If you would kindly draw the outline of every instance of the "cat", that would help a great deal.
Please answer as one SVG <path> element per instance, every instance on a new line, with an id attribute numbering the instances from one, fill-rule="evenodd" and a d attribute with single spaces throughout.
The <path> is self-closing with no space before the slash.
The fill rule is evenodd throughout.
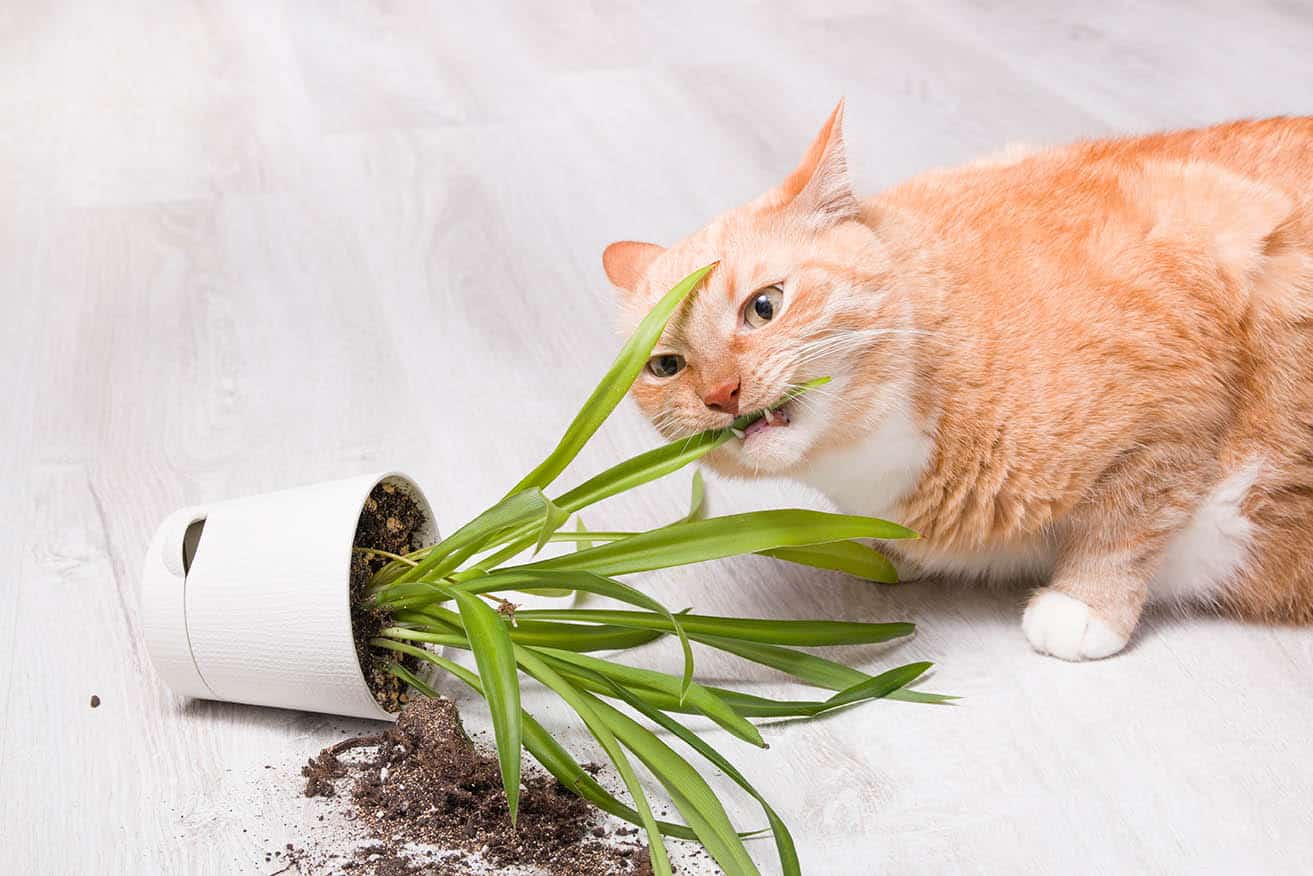
<path id="1" fill-rule="evenodd" d="M 668 439 L 728 425 L 736 415 L 767 408 L 803 381 L 829 375 L 833 382 L 794 400 L 706 459 L 725 476 L 788 476 L 819 488 L 843 511 L 894 519 L 920 532 L 920 540 L 889 545 L 904 575 L 935 573 L 1037 582 L 1021 624 L 1034 650 L 1071 661 L 1108 657 L 1125 648 L 1147 602 L 1195 603 L 1274 622 L 1313 622 L 1313 118 L 1279 118 L 1045 149 L 1017 148 L 957 169 L 931 171 L 864 201 L 854 195 L 847 168 L 840 102 L 794 171 L 779 185 L 670 247 L 624 240 L 607 247 L 602 259 L 628 328 L 679 278 L 715 260 L 718 265 L 669 327 L 631 394 Z"/>

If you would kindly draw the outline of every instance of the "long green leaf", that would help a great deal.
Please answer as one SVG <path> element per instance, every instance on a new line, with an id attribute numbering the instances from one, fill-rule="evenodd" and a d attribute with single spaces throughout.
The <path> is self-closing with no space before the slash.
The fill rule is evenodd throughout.
<path id="1" fill-rule="evenodd" d="M 811 718 L 845 705 L 850 705 L 860 700 L 881 698 L 930 703 L 943 703 L 957 698 L 943 695 L 929 694 L 900 688 L 882 695 L 880 688 L 868 688 L 857 698 L 845 703 L 814 700 L 787 700 L 767 698 L 710 685 L 702 685 L 703 689 L 713 694 L 743 718 Z M 614 696 L 613 692 L 601 675 L 565 662 L 555 662 L 553 666 L 581 687 L 604 696 Z M 706 714 L 700 710 L 679 700 L 678 696 L 641 686 L 642 698 L 653 707 L 666 712 L 689 714 Z"/>
<path id="2" fill-rule="evenodd" d="M 621 742 L 638 756 L 662 785 L 706 849 L 729 876 L 755 876 L 757 871 L 718 798 L 700 774 L 683 758 L 648 730 L 609 705 L 587 694 L 582 694 Z M 597 682 L 607 683 L 602 677 L 590 670 L 575 666 L 573 670 Z"/>
<path id="3" fill-rule="evenodd" d="M 544 496 L 545 512 L 535 548 L 535 554 L 540 551 L 547 544 L 551 537 L 570 517 L 571 512 L 562 508 L 550 499 Z"/>
<path id="4" fill-rule="evenodd" d="M 510 495 L 532 487 L 545 488 L 567 467 L 627 393 L 651 355 L 669 320 L 679 306 L 701 283 L 714 267 L 714 263 L 691 273 L 665 294 L 642 320 L 623 346 L 612 365 L 582 407 L 551 454 L 512 489 Z"/>
<path id="5" fill-rule="evenodd" d="M 679 622 L 689 635 L 706 635 L 791 646 L 814 646 L 871 644 L 911 635 L 916 629 L 912 623 L 867 623 L 819 620 L 783 620 L 734 618 L 680 613 Z M 525 619 L 585 622 L 673 632 L 673 627 L 668 619 L 659 614 L 638 611 L 579 609 L 539 609 L 517 611 L 517 617 Z"/>
<path id="6" fill-rule="evenodd" d="M 541 724 L 527 712 L 522 711 L 525 747 L 539 763 L 564 785 L 606 812 L 636 826 L 643 826 L 639 813 L 616 798 L 587 773 Z M 396 642 L 380 640 L 374 644 L 402 653 L 406 653 L 434 664 L 458 678 L 482 697 L 484 693 L 478 676 L 461 665 L 426 650 Z M 395 661 L 389 669 L 425 696 L 436 698 L 441 695 Z M 697 840 L 697 835 L 685 825 L 658 820 L 658 826 L 663 835 L 686 840 Z"/>
<path id="7" fill-rule="evenodd" d="M 522 567 L 495 571 L 470 581 L 455 585 L 457 589 L 469 592 L 484 593 L 507 589 L 534 590 L 565 588 L 597 594 L 659 613 L 669 622 L 671 629 L 679 639 L 684 658 L 683 691 L 687 691 L 692 682 L 694 670 L 694 655 L 680 616 L 674 615 L 661 603 L 639 590 L 621 582 L 595 573 Z"/>
<path id="8" fill-rule="evenodd" d="M 770 824 L 784 876 L 801 876 L 801 869 L 794 841 L 785 823 L 762 795 L 730 762 L 695 733 L 657 708 L 653 707 L 618 684 L 610 681 L 609 686 L 616 695 L 641 714 L 680 739 L 716 767 L 757 801 L 762 808 Z"/>
<path id="9" fill-rule="evenodd" d="M 550 513 L 549 499 L 536 489 L 529 489 L 507 497 L 486 510 L 428 551 L 418 565 L 405 571 L 399 578 L 399 582 L 415 581 L 427 575 L 440 577 L 456 567 L 467 557 L 490 546 L 489 542 L 499 533 L 511 533 L 519 527 L 536 525 Z"/>
<path id="10" fill-rule="evenodd" d="M 590 694 L 582 693 L 618 739 L 638 757 L 662 785 L 708 852 L 728 876 L 759 876 L 759 872 L 752 861 L 718 797 L 696 769 L 652 732 L 610 705 Z"/>
<path id="11" fill-rule="evenodd" d="M 627 650 L 641 646 L 664 635 L 661 631 L 638 630 L 615 626 L 517 620 L 516 624 L 508 631 L 513 642 L 524 645 L 550 647 L 580 652 Z M 466 639 L 459 631 L 390 627 L 379 632 L 383 636 L 444 645 L 464 646 Z"/>
<path id="12" fill-rule="evenodd" d="M 690 502 L 690 509 L 684 520 L 688 521 L 701 519 L 705 518 L 705 489 L 704 480 L 700 470 L 695 470 L 692 478 Z"/>
<path id="13" fill-rule="evenodd" d="M 911 689 L 905 686 L 886 695 L 883 699 L 912 703 L 938 705 L 951 704 L 963 698 L 958 695 L 941 694 Z"/>
<path id="14" fill-rule="evenodd" d="M 712 686 L 707 687 L 711 691 L 739 714 L 746 718 L 812 718 L 827 710 L 825 701 L 812 701 L 778 700 Z"/>
<path id="15" fill-rule="evenodd" d="M 757 554 L 816 568 L 839 571 L 861 578 L 882 583 L 898 583 L 896 570 L 886 557 L 868 546 L 857 542 L 845 541 L 824 544 L 761 550 Z M 617 541 L 640 533 L 630 531 L 592 531 L 553 534 L 549 540 L 576 543 L 578 551 L 590 548 L 598 541 Z"/>
<path id="16" fill-rule="evenodd" d="M 741 430 L 763 415 L 759 410 L 737 418 L 730 428 L 708 430 L 645 452 L 610 468 L 557 498 L 556 502 L 563 508 L 575 511 L 674 472 L 695 461 L 728 441 L 734 435 L 734 429 Z M 795 398 L 829 382 L 829 377 L 812 380 L 790 389 L 780 403 Z M 688 515 L 688 519 L 697 519 L 700 515 L 702 480 L 700 474 L 695 474 L 693 497 L 694 510 Z"/>
<path id="17" fill-rule="evenodd" d="M 639 631 L 616 626 L 550 623 L 550 622 L 518 621 L 511 631 L 512 640 L 518 644 L 559 648 L 579 652 L 633 649 L 660 637 L 661 633 L 654 631 Z"/>
<path id="18" fill-rule="evenodd" d="M 711 635 L 693 634 L 694 639 L 705 644 L 756 663 L 782 671 L 808 684 L 835 691 L 847 688 L 872 678 L 868 674 L 836 662 L 804 652 L 781 646 Z"/>
<path id="19" fill-rule="evenodd" d="M 576 545 L 576 550 L 585 550 L 592 547 L 593 543 L 581 516 L 576 521 L 576 533 L 580 538 Z"/>
<path id="20" fill-rule="evenodd" d="M 903 686 L 913 683 L 925 670 L 929 664 L 918 663 L 898 667 L 876 676 L 868 677 L 867 681 L 851 689 L 841 698 L 837 695 L 827 700 L 818 702 L 808 701 L 775 700 L 708 685 L 707 689 L 745 718 L 809 718 L 866 700 L 900 698 Z"/>
<path id="21" fill-rule="evenodd" d="M 516 659 L 524 670 L 559 696 L 576 712 L 612 762 L 633 799 L 648 839 L 650 859 L 656 876 L 672 876 L 668 856 L 661 838 L 660 828 L 648 802 L 640 781 L 610 726 L 598 714 L 594 706 L 598 701 L 572 684 L 553 669 L 542 659 L 528 649 L 516 646 Z"/>
<path id="22" fill-rule="evenodd" d="M 388 627 L 379 631 L 380 637 L 402 641 L 409 641 L 448 646 L 468 648 L 468 640 L 461 632 L 437 632 L 429 630 L 420 630 L 402 627 Z"/>
<path id="23" fill-rule="evenodd" d="M 686 703 L 737 737 L 761 748 L 767 747 L 757 728 L 737 714 L 700 684 L 695 683 L 685 690 L 681 688 L 680 679 L 657 671 L 629 666 L 561 649 L 537 648 L 537 652 L 568 664 L 595 672 L 629 688 L 638 687 L 676 697 L 681 704 Z"/>
<path id="24" fill-rule="evenodd" d="M 517 819 L 520 785 L 522 733 L 519 680 L 516 665 L 515 646 L 500 615 L 475 595 L 457 592 L 456 599 L 467 637 L 471 645 L 490 709 L 501 773 L 512 824 Z"/>
<path id="25" fill-rule="evenodd" d="M 679 439 L 635 456 L 604 471 L 558 497 L 555 502 L 563 508 L 576 511 L 679 470 L 727 442 L 733 435 L 730 429 L 719 429 L 699 433 L 688 438 Z"/>
<path id="26" fill-rule="evenodd" d="M 772 700 L 704 684 L 706 689 L 722 700 L 739 715 L 745 718 L 788 718 L 811 717 L 828 709 L 823 701 Z M 615 695 L 608 683 L 597 675 L 563 663 L 553 665 L 583 688 L 595 693 L 610 697 Z M 678 697 L 644 688 L 640 690 L 643 699 L 653 707 L 666 712 L 694 715 L 703 715 L 701 711 L 679 701 Z"/>
<path id="27" fill-rule="evenodd" d="M 565 510 L 573 512 L 676 471 L 723 444 L 734 435 L 729 428 L 700 433 L 687 439 L 681 439 L 638 455 L 606 470 L 557 498 L 556 505 Z M 495 569 L 533 544 L 531 531 L 526 527 L 522 534 L 518 534 L 505 548 L 481 560 L 477 566 L 485 570 Z M 552 539 L 556 540 L 564 538 L 558 533 Z"/>
<path id="28" fill-rule="evenodd" d="M 929 662 L 918 662 L 895 668 L 848 687 L 836 694 L 826 701 L 827 708 L 835 708 L 867 699 L 884 697 L 896 690 L 912 683 L 934 665 Z"/>
<path id="29" fill-rule="evenodd" d="M 892 523 L 870 518 L 799 509 L 784 509 L 752 512 L 677 523 L 577 552 L 509 569 L 568 569 L 614 576 L 689 564 L 759 551 L 824 543 L 855 538 L 905 538 L 914 535 L 911 531 Z"/>
<path id="30" fill-rule="evenodd" d="M 869 546 L 854 541 L 838 541 L 821 544 L 769 549 L 760 553 L 794 563 L 822 569 L 839 571 L 867 580 L 890 584 L 898 582 L 898 575 L 892 563 L 884 556 Z"/>
<path id="31" fill-rule="evenodd" d="M 712 636 L 693 635 L 695 640 L 759 664 L 782 671 L 809 684 L 836 692 L 871 679 L 868 674 L 822 657 L 780 646 Z M 885 699 L 931 704 L 945 704 L 960 698 L 955 696 L 899 688 L 885 695 Z"/>

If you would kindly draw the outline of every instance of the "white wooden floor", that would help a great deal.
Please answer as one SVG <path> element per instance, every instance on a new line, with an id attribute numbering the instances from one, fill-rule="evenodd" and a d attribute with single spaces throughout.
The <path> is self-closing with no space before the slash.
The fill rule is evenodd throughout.
<path id="1" fill-rule="evenodd" d="M 0 5 L 0 478 L 5 523 L 0 531 L 0 870 L 28 873 L 264 873 L 263 851 L 300 839 L 314 812 L 296 799 L 296 765 L 353 721 L 176 699 L 162 688 L 142 650 L 136 575 L 151 528 L 174 506 L 394 466 L 418 476 L 448 524 L 483 506 L 544 452 L 616 347 L 599 252 L 613 238 L 671 240 L 786 173 L 839 95 L 847 95 L 851 161 L 865 190 L 1018 140 L 1035 142 L 1313 109 L 1313 9 L 1301 2 L 1168 4 L 1093 2 L 1061 14 L 1028 4 L 662 3 L 564 12 L 564 4 L 15 2 Z M 1022 594 L 975 594 L 931 583 L 886 589 L 746 560 L 648 580 L 674 603 L 722 613 L 916 620 L 919 637 L 889 653 L 858 653 L 866 667 L 925 658 L 940 662 L 931 687 L 967 697 L 954 709 L 878 702 L 816 724 L 773 727 L 766 754 L 726 745 L 787 816 L 811 873 L 1305 873 L 1313 856 L 1313 632 L 1164 617 L 1149 623 L 1126 655 L 1079 667 L 1033 656 L 1017 627 Z M 663 522 L 684 500 L 687 478 L 674 478 L 588 522 L 609 527 Z M 590 450 L 578 473 L 651 445 L 655 436 L 627 406 Z M 793 488 L 712 484 L 716 508 L 822 502 Z M 710 673 L 781 691 L 778 678 L 707 658 Z M 760 816 L 744 803 L 734 810 L 752 827 Z"/>

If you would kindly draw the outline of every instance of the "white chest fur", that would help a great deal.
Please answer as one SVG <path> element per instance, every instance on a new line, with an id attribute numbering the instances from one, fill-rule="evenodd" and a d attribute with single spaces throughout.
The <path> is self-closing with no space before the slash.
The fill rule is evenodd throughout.
<path id="1" fill-rule="evenodd" d="M 843 511 L 896 520 L 898 503 L 915 487 L 931 456 L 934 443 L 926 428 L 918 423 L 907 402 L 900 399 L 891 404 L 878 426 L 870 435 L 841 449 L 817 455 L 801 478 L 825 494 Z"/>

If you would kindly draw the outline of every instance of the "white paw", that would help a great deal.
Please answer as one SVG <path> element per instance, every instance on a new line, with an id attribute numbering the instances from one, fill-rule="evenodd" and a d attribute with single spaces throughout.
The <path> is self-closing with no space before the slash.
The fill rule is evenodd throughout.
<path id="1" fill-rule="evenodd" d="M 1024 612 L 1022 626 L 1031 645 L 1037 651 L 1070 661 L 1098 659 L 1117 653 L 1126 645 L 1128 638 L 1115 630 L 1095 614 L 1087 604 L 1078 599 L 1052 589 L 1042 589 L 1033 596 Z"/>

